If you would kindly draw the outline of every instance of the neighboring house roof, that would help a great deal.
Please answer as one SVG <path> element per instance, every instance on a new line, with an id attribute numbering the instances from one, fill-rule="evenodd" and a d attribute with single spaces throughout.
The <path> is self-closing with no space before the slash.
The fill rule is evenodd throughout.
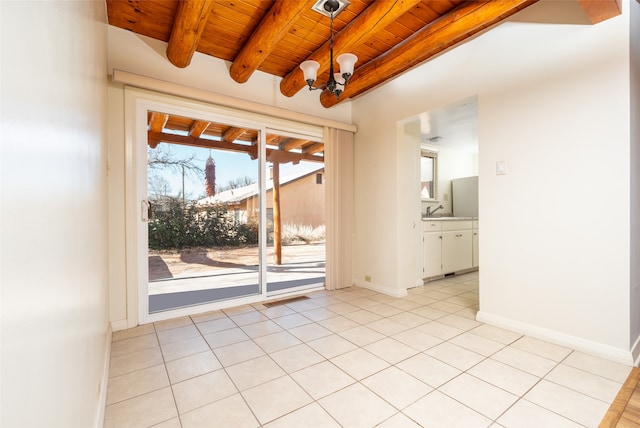
<path id="1" fill-rule="evenodd" d="M 258 195 L 258 183 L 254 183 L 243 187 L 231 189 L 218 193 L 212 197 L 206 197 L 198 200 L 197 205 L 208 205 L 224 203 L 225 204 L 237 204 L 247 199 Z M 280 177 L 280 183 L 281 187 L 306 177 L 324 170 L 324 166 L 318 166 L 317 168 L 283 176 Z M 273 182 L 270 178 L 266 184 L 266 190 L 269 191 L 273 189 Z"/>

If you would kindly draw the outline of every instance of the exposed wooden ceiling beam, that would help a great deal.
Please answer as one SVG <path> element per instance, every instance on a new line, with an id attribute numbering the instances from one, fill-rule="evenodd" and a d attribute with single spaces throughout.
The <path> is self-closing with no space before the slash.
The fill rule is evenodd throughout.
<path id="1" fill-rule="evenodd" d="M 330 107 L 348 98 L 362 93 L 390 79 L 412 67 L 432 57 L 446 49 L 477 33 L 486 27 L 538 1 L 539 0 L 492 0 L 485 2 L 467 2 L 423 29 L 390 50 L 356 70 L 354 77 L 345 88 L 340 100 L 328 91 L 323 91 L 320 96 L 321 104 L 326 107 Z"/>
<path id="2" fill-rule="evenodd" d="M 334 36 L 334 44 L 340 48 L 340 52 L 336 52 L 336 55 L 342 52 L 347 52 L 377 31 L 385 28 L 406 12 L 422 1 L 420 0 L 376 0 L 363 12 L 340 32 Z M 306 86 L 303 71 L 297 66 L 288 75 L 284 77 L 280 84 L 280 89 L 283 95 L 290 97 Z M 320 65 L 318 75 L 329 69 L 329 57 L 330 49 L 328 41 L 306 59 L 317 61 Z"/>
<path id="3" fill-rule="evenodd" d="M 183 68 L 189 65 L 198 45 L 205 27 L 214 2 L 214 0 L 182 0 L 177 2 L 178 4 L 176 13 L 166 53 L 167 57 L 171 63 L 178 67 Z"/>
<path id="4" fill-rule="evenodd" d="M 308 0 L 304 1 L 279 1 L 273 2 L 273 5 L 260 24 L 235 58 L 230 68 L 230 75 L 237 83 L 245 83 L 253 73 L 270 54 L 276 45 L 288 32 L 302 14 L 311 9 L 316 0 Z"/>
<path id="5" fill-rule="evenodd" d="M 192 137 L 196 137 L 196 138 L 200 137 L 210 124 L 210 122 L 202 121 L 194 121 L 189 131 L 189 135 Z"/>
<path id="6" fill-rule="evenodd" d="M 223 140 L 228 143 L 232 143 L 242 135 L 246 130 L 243 128 L 231 127 L 225 131 L 222 136 Z"/>
<path id="7" fill-rule="evenodd" d="M 250 145 L 230 143 L 226 142 L 180 135 L 163 133 L 148 131 L 148 145 L 155 148 L 161 142 L 197 147 L 217 149 L 242 153 L 246 153 L 253 159 L 257 159 L 258 145 Z M 266 149 L 267 160 L 276 159 L 281 163 L 292 162 L 296 163 L 302 160 L 316 162 L 324 162 L 324 156 L 311 154 L 286 152 L 282 150 Z"/>
<path id="8" fill-rule="evenodd" d="M 591 23 L 595 24 L 611 18 L 622 13 L 621 5 L 619 0 L 578 0 L 578 2 L 588 17 Z"/>

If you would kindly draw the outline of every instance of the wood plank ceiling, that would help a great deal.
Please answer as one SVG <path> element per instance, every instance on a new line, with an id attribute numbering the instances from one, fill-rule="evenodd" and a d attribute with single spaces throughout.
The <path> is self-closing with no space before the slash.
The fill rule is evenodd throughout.
<path id="1" fill-rule="evenodd" d="M 330 19 L 310 9 L 319 0 L 106 0 L 109 24 L 146 36 L 167 42 L 167 59 L 177 67 L 187 68 L 195 51 L 231 62 L 230 75 L 236 82 L 245 83 L 256 70 L 281 77 L 280 91 L 289 98 L 306 86 L 299 64 L 308 58 L 319 61 L 318 82 L 326 82 L 328 78 Z M 334 55 L 350 51 L 359 57 L 354 74 L 339 100 L 326 90 L 319 97 L 323 106 L 330 107 L 344 100 L 361 94 L 481 32 L 539 0 L 350 0 L 350 4 L 335 17 L 334 24 Z M 591 22 L 596 23 L 622 13 L 618 0 L 569 0 L 579 2 Z"/>
<path id="2" fill-rule="evenodd" d="M 177 67 L 187 67 L 196 51 L 230 62 L 230 75 L 236 82 L 245 83 L 256 70 L 281 77 L 280 90 L 285 96 L 293 96 L 306 86 L 299 64 L 306 59 L 319 61 L 318 83 L 328 80 L 330 19 L 310 9 L 318 0 L 106 0 L 109 24 L 168 43 L 166 54 L 169 61 Z M 326 90 L 320 93 L 320 102 L 328 108 L 348 98 L 357 96 L 485 30 L 539 0 L 353 0 L 334 19 L 335 55 L 350 51 L 359 57 L 355 72 L 339 100 Z M 257 158 L 256 131 L 237 128 L 160 113 L 148 113 L 148 144 L 154 148 L 161 142 L 243 152 Z M 317 142 L 267 135 L 267 157 L 269 161 L 279 163 L 307 161 L 324 162 L 324 144 Z M 619 0 L 577 0 L 593 24 L 621 14 Z"/>

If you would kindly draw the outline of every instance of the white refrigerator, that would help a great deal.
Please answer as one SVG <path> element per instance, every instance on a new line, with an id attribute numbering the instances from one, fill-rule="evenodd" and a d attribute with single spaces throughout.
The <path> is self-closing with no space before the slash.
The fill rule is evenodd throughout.
<path id="1" fill-rule="evenodd" d="M 452 200 L 453 216 L 458 217 L 478 217 L 478 176 L 472 176 L 470 177 L 460 178 L 451 180 L 452 192 Z"/>

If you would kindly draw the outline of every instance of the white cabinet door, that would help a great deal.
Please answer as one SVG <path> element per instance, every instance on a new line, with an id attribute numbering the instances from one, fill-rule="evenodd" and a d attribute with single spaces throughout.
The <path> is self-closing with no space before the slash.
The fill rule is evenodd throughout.
<path id="1" fill-rule="evenodd" d="M 426 278 L 442 274 L 441 267 L 442 269 L 442 250 L 441 245 L 442 241 L 441 232 L 431 232 L 423 234 L 423 277 Z"/>
<path id="2" fill-rule="evenodd" d="M 473 243 L 473 253 L 472 255 L 473 259 L 473 263 L 472 265 L 474 268 L 479 266 L 479 234 L 478 229 L 473 229 L 473 235 L 472 239 Z"/>
<path id="3" fill-rule="evenodd" d="M 472 268 L 472 230 L 457 230 L 453 231 L 442 232 L 442 273 L 445 274 Z"/>

